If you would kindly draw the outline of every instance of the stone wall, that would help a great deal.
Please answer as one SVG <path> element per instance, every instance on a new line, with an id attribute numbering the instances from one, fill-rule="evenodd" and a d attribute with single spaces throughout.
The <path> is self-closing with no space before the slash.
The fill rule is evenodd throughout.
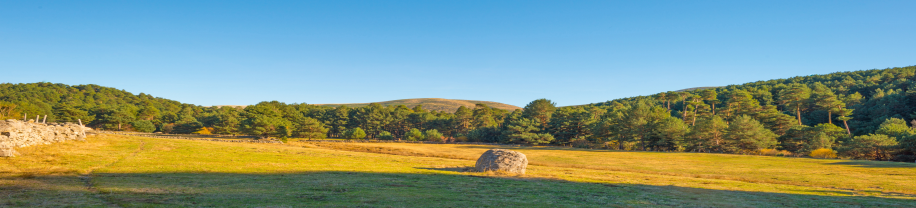
<path id="1" fill-rule="evenodd" d="M 86 131 L 91 129 L 76 124 L 68 123 L 48 123 L 50 124 L 36 123 L 31 120 L 26 122 L 19 120 L 9 119 L 0 121 L 0 156 L 13 156 L 17 153 L 12 148 L 55 143 L 71 140 L 78 140 L 82 141 L 86 136 Z"/>
<path id="2" fill-rule="evenodd" d="M 108 131 L 92 131 L 95 133 L 111 134 L 131 136 L 144 137 L 154 138 L 177 139 L 191 140 L 204 141 L 229 142 L 242 143 L 262 143 L 283 144 L 282 141 L 269 140 L 263 139 L 264 140 L 241 139 L 229 139 L 207 138 L 196 138 L 173 135 L 168 134 L 164 135 L 145 133 L 128 132 Z"/>

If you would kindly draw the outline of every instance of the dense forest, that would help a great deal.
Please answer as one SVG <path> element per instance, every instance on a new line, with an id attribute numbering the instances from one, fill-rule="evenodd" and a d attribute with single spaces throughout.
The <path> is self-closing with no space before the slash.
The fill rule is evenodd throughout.
<path id="1" fill-rule="evenodd" d="M 653 151 L 678 151 L 753 154 L 770 151 L 786 155 L 837 155 L 844 158 L 903 161 L 916 161 L 916 108 L 916 75 L 916 66 L 904 67 L 804 76 L 711 88 L 700 88 L 613 100 L 589 105 L 561 107 L 546 99 L 534 100 L 522 109 L 509 111 L 478 104 L 474 108 L 461 107 L 455 112 L 429 111 L 421 106 L 383 106 L 379 104 L 351 108 L 346 106 L 330 107 L 301 103 L 263 102 L 243 108 L 231 107 L 203 107 L 155 97 L 142 93 L 135 95 L 125 91 L 94 85 L 70 85 L 48 83 L 0 84 L 0 119 L 32 119 L 39 114 L 51 122 L 81 122 L 96 129 L 149 132 L 215 134 L 237 134 L 281 138 L 316 138 L 333 137 L 355 139 L 368 139 L 493 142 L 503 143 L 568 145 L 582 147 Z"/>

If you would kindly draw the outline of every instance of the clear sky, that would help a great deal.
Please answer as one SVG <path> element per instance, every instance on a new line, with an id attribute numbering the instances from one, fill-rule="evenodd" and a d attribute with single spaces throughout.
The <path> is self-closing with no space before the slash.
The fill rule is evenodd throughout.
<path id="1" fill-rule="evenodd" d="M 241 105 L 273 100 L 291 103 L 349 103 L 381 101 L 408 98 L 439 98 L 485 100 L 522 106 L 535 99 L 548 98 L 562 105 L 575 105 L 701 86 L 717 86 L 814 74 L 916 65 L 916 1 L 834 1 L 529 1 L 218 1 L 0 1 L 0 83 L 48 82 L 70 84 L 96 84 L 199 105 Z"/>

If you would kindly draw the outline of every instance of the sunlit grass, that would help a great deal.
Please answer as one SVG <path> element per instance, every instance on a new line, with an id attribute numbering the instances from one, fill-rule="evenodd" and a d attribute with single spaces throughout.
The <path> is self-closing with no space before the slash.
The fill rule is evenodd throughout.
<path id="1" fill-rule="evenodd" d="M 787 166 L 819 164 L 793 158 L 774 158 L 708 154 L 690 163 L 689 155 L 578 150 L 574 149 L 499 147 L 517 149 L 528 155 L 532 164 L 524 176 L 466 172 L 479 154 L 493 146 L 466 145 L 396 144 L 307 143 L 277 144 L 251 144 L 147 138 L 103 135 L 87 138 L 87 142 L 70 142 L 19 149 L 20 157 L 0 158 L 0 206 L 19 206 L 23 207 L 98 206 L 144 207 L 149 206 L 214 207 L 391 206 L 397 207 L 564 206 L 611 207 L 615 206 L 766 207 L 798 206 L 803 207 L 882 206 L 915 207 L 912 195 L 825 187 L 815 182 L 804 184 L 771 183 L 764 181 L 736 180 L 724 177 L 751 177 L 748 171 L 766 163 L 778 164 L 788 160 Z M 822 164 L 818 167 L 848 168 L 852 170 L 873 170 L 859 173 L 869 178 L 903 167 L 862 167 L 858 164 Z M 726 172 L 685 167 L 693 165 L 713 166 L 717 163 L 739 165 Z M 685 169 L 678 174 L 660 174 L 652 171 L 674 170 Z M 811 173 L 788 167 L 783 174 Z M 908 180 L 897 184 L 903 187 L 913 186 Z M 643 164 L 623 161 L 646 160 Z M 663 168 L 651 167 L 658 164 L 672 166 Z M 912 171 L 900 177 L 914 177 Z M 892 181 L 883 179 L 873 185 Z M 389 152 L 381 154 L 357 151 Z M 713 176 L 696 177 L 690 174 Z M 838 160 L 811 160 L 843 162 Z"/>
<path id="2" fill-rule="evenodd" d="M 893 162 L 803 158 L 724 154 L 692 153 L 638 152 L 595 150 L 557 147 L 530 147 L 506 145 L 495 146 L 489 145 L 421 144 L 395 143 L 294 143 L 294 144 L 318 146 L 333 149 L 403 155 L 450 158 L 474 160 L 486 150 L 494 148 L 512 149 L 525 153 L 532 165 L 627 172 L 664 176 L 677 176 L 691 178 L 715 179 L 766 184 L 777 184 L 834 189 L 854 192 L 861 195 L 916 195 L 916 164 Z M 589 176 L 581 175 L 584 179 Z"/>

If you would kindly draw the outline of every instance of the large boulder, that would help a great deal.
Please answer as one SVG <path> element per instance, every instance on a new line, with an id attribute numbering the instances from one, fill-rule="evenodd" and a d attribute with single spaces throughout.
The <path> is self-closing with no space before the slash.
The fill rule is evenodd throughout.
<path id="1" fill-rule="evenodd" d="M 482 154 L 476 163 L 475 167 L 478 172 L 495 171 L 502 171 L 519 174 L 524 174 L 528 163 L 528 161 L 525 155 L 519 152 L 502 149 L 491 149 Z"/>

